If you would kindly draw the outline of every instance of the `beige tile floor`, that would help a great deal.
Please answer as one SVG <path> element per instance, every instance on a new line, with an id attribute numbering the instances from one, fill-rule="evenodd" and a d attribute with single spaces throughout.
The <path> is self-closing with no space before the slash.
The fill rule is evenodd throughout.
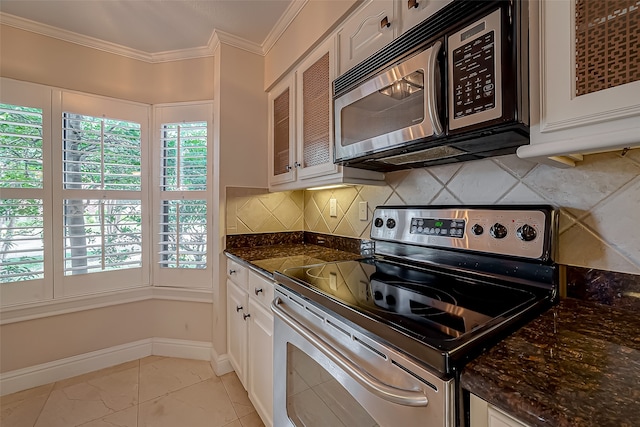
<path id="1" fill-rule="evenodd" d="M 234 372 L 218 377 L 214 374 L 208 362 L 174 358 L 152 356 L 138 360 L 16 393 L 0 397 L 0 426 L 5 427 L 234 427 L 259 427 L 263 425 L 238 378 Z"/>

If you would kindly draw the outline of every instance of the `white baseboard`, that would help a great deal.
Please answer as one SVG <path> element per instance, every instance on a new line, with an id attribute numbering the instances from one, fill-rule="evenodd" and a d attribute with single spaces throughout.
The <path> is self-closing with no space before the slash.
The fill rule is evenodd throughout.
<path id="1" fill-rule="evenodd" d="M 152 347 L 152 355 L 182 358 L 200 360 L 210 360 L 212 347 L 211 342 L 191 341 L 175 339 L 157 338 L 153 338 Z"/>
<path id="2" fill-rule="evenodd" d="M 37 365 L 0 374 L 0 396 L 20 391 L 116 365 L 152 355 L 185 358 L 200 360 L 209 360 L 212 355 L 212 344 L 208 342 L 182 340 L 161 338 L 150 338 L 108 348 Z"/>
<path id="3" fill-rule="evenodd" d="M 211 365 L 214 372 L 217 376 L 221 376 L 230 372 L 234 371 L 232 366 L 226 353 L 222 355 L 218 355 L 212 346 L 210 354 Z"/>

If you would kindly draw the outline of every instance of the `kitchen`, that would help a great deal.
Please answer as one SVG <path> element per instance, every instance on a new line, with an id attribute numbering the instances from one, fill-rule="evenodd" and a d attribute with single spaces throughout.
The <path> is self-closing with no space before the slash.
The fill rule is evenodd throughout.
<path id="1" fill-rule="evenodd" d="M 15 314 L 10 322 L 3 324 L 3 372 L 17 373 L 21 369 L 151 338 L 165 338 L 155 346 L 168 352 L 171 344 L 183 344 L 185 356 L 208 359 L 224 370 L 226 347 L 226 288 L 219 285 L 226 281 L 226 257 L 222 254 L 225 236 L 253 233 L 306 232 L 368 239 L 373 210 L 377 205 L 534 203 L 560 206 L 559 264 L 585 268 L 593 277 L 592 288 L 584 289 L 585 279 L 567 283 L 567 294 L 595 300 L 604 293 L 610 305 L 625 305 L 633 311 L 640 260 L 632 214 L 638 203 L 638 150 L 619 150 L 587 156 L 576 167 L 564 169 L 523 160 L 515 156 L 387 173 L 384 185 L 362 185 L 331 190 L 306 191 L 287 189 L 288 182 L 278 184 L 284 191 L 266 192 L 267 183 L 267 122 L 265 89 L 272 89 L 287 76 L 323 37 L 338 29 L 337 22 L 352 10 L 353 2 L 308 2 L 265 57 L 222 42 L 212 58 L 152 63 L 131 60 L 4 25 L 2 29 L 2 76 L 151 104 L 212 99 L 219 103 L 216 117 L 218 145 L 217 183 L 212 192 L 218 208 L 213 213 L 213 221 L 225 229 L 213 230 L 212 241 L 212 271 L 220 273 L 209 292 L 191 289 L 156 289 L 154 294 L 118 304 L 118 299 L 85 302 L 96 305 L 95 312 L 69 307 L 60 306 Z M 81 326 L 116 317 L 113 329 L 97 343 Z M 58 314 L 56 327 L 68 330 L 69 334 L 52 340 L 52 319 L 47 319 L 48 311 Z M 66 58 L 51 57 L 50 52 L 69 52 L 77 66 L 70 70 Z M 589 269 L 625 273 L 614 279 Z M 36 338 L 25 347 L 19 335 L 26 332 Z M 239 124 L 238 117 L 254 117 L 254 126 Z M 366 202 L 367 220 L 360 220 L 360 203 Z M 97 81 L 88 80 L 85 70 L 90 68 Z M 336 200 L 336 216 L 331 215 L 331 198 Z M 132 79 L 131 75 L 146 75 L 145 79 Z M 107 60 L 110 67 L 95 66 Z M 86 339 L 74 341 L 74 333 Z M 251 157 L 237 153 L 254 153 Z"/>

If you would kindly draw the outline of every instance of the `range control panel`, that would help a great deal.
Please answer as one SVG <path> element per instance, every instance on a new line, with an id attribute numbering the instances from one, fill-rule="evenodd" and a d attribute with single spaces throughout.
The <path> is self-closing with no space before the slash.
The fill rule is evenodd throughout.
<path id="1" fill-rule="evenodd" d="M 503 208 L 427 207 L 382 207 L 376 208 L 371 229 L 371 239 L 422 246 L 448 248 L 478 252 L 536 259 L 542 258 L 545 254 L 555 228 L 555 211 L 549 207 L 540 208 L 523 206 L 515 208 L 507 207 Z"/>

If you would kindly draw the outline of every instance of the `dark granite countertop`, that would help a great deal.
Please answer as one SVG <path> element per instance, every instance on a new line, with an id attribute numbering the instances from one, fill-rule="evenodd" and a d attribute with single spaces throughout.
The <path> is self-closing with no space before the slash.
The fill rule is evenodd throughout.
<path id="1" fill-rule="evenodd" d="M 259 246 L 232 248 L 228 248 L 225 252 L 228 256 L 237 260 L 248 264 L 255 269 L 262 273 L 272 277 L 274 270 L 282 271 L 287 268 L 292 267 L 326 262 L 358 259 L 362 258 L 362 255 L 312 244 L 300 243 L 293 243 L 291 244 L 278 244 L 266 246 Z"/>
<path id="2" fill-rule="evenodd" d="M 569 298 L 531 322 L 466 366 L 462 374 L 461 383 L 464 388 L 529 425 L 547 427 L 584 426 L 603 427 L 612 426 L 621 427 L 640 426 L 640 318 L 636 312 Z"/>

